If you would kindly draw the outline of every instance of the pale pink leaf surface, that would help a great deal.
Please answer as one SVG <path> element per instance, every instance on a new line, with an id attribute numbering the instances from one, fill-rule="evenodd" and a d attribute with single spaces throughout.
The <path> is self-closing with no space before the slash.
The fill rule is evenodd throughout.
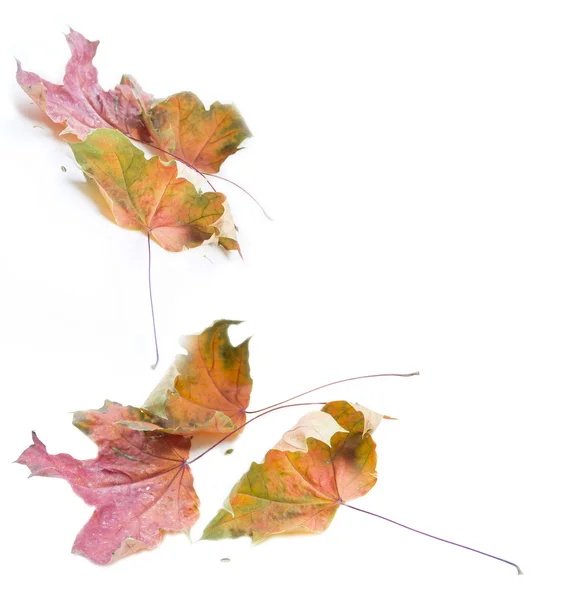
<path id="1" fill-rule="evenodd" d="M 99 42 L 87 40 L 79 33 L 71 29 L 69 34 L 65 35 L 72 55 L 66 66 L 63 85 L 54 84 L 32 72 L 24 71 L 17 60 L 17 81 L 30 98 L 56 123 L 66 123 L 66 127 L 62 134 L 72 133 L 82 140 L 93 130 L 99 128 L 110 128 L 117 129 L 133 137 L 145 141 L 150 138 L 141 116 L 142 108 L 148 109 L 152 103 L 152 97 L 144 92 L 132 77 L 125 75 L 113 90 L 105 91 L 98 82 L 98 73 L 92 62 L 96 52 Z"/>
<path id="2" fill-rule="evenodd" d="M 74 490 L 88 504 L 96 507 L 92 516 L 77 536 L 72 551 L 83 555 L 95 562 L 102 565 L 140 550 L 153 548 L 160 543 L 164 532 L 188 532 L 199 516 L 199 500 L 193 486 L 193 478 L 187 462 L 190 449 L 190 439 L 179 436 L 131 430 L 118 424 L 119 420 L 134 419 L 142 410 L 107 401 L 101 409 L 74 413 L 74 424 L 97 444 L 99 451 L 96 459 L 78 460 L 67 454 L 49 455 L 41 442 L 33 432 L 33 443 L 16 461 L 27 466 L 33 475 L 66 479 Z"/>

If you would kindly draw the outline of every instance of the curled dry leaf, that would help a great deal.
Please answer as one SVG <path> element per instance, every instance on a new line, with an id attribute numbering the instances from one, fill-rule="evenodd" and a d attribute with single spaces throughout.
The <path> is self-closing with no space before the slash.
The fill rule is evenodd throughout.
<path id="1" fill-rule="evenodd" d="M 78 460 L 67 454 L 50 455 L 41 441 L 33 433 L 33 443 L 19 458 L 17 462 L 28 466 L 32 475 L 66 479 L 77 494 L 88 504 L 97 507 L 92 516 L 77 536 L 72 551 L 83 555 L 99 564 L 106 564 L 142 549 L 156 547 L 160 542 L 164 532 L 188 532 L 199 516 L 199 500 L 193 486 L 193 479 L 188 463 L 190 440 L 183 437 L 129 430 L 118 424 L 119 420 L 134 418 L 140 410 L 107 401 L 101 409 L 74 413 L 74 424 L 97 444 L 99 451 L 96 459 Z"/>
<path id="2" fill-rule="evenodd" d="M 275 445 L 273 449 L 292 452 L 297 451 L 307 452 L 308 448 L 307 439 L 313 438 L 321 441 L 330 446 L 333 435 L 338 432 L 347 432 L 329 413 L 321 411 L 313 411 L 302 417 L 294 427 L 285 433 L 280 441 Z"/>
<path id="3" fill-rule="evenodd" d="M 227 249 L 238 247 L 236 241 L 228 237 L 220 238 L 219 223 L 225 212 L 225 197 L 222 193 L 210 192 L 201 193 L 187 180 L 179 177 L 176 162 L 163 163 L 157 156 L 146 160 L 143 152 L 132 144 L 128 138 L 118 131 L 107 129 L 98 129 L 89 135 L 84 142 L 71 144 L 72 151 L 83 172 L 94 180 L 109 205 L 118 225 L 126 229 L 144 231 L 166 250 L 177 252 L 187 248 L 192 248 L 215 239 Z"/>
<path id="4" fill-rule="evenodd" d="M 178 356 L 143 406 L 148 415 L 153 415 L 153 423 L 137 414 L 137 419 L 122 421 L 125 426 L 135 429 L 149 431 L 153 430 L 184 435 L 190 435 L 201 430 L 207 432 L 230 432 L 246 422 L 245 412 L 249 404 L 252 385 L 249 363 L 249 338 L 237 346 L 231 345 L 227 329 L 240 321 L 219 320 L 200 334 L 181 337 L 181 344 L 188 354 Z"/>
<path id="5" fill-rule="evenodd" d="M 99 128 L 113 128 L 145 141 L 150 138 L 141 115 L 143 108 L 148 109 L 152 103 L 152 97 L 144 92 L 131 76 L 124 75 L 119 85 L 109 91 L 104 91 L 98 82 L 98 73 L 92 62 L 99 43 L 89 41 L 73 29 L 65 36 L 72 55 L 66 66 L 63 85 L 53 84 L 31 72 L 24 71 L 17 61 L 17 80 L 20 86 L 51 120 L 57 123 L 67 123 L 62 134 L 73 134 L 82 140 L 93 130 Z"/>
<path id="6" fill-rule="evenodd" d="M 330 429 L 326 417 L 320 418 L 317 411 L 299 422 L 307 432 L 306 451 L 286 449 L 286 444 L 295 445 L 292 435 L 267 453 L 263 463 L 253 463 L 248 471 L 234 487 L 225 503 L 225 508 L 221 510 L 205 529 L 203 539 L 213 540 L 248 535 L 256 543 L 276 534 L 301 532 L 316 533 L 324 531 L 330 524 L 339 506 L 344 503 L 364 495 L 375 485 L 377 456 L 373 439 L 369 433 L 365 433 L 367 416 L 374 424 L 382 418 L 366 408 L 363 412 L 345 401 L 327 403 L 322 411 L 335 420 L 334 431 L 328 444 L 327 433 Z"/>

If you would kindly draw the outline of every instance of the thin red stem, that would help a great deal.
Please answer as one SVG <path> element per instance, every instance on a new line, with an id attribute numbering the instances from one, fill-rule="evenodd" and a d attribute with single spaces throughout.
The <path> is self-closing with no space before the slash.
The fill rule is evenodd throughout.
<path id="1" fill-rule="evenodd" d="M 411 377 L 419 375 L 419 372 L 411 372 L 413 373 L 401 374 L 394 373 L 384 374 L 378 374 L 359 376 L 344 379 L 328 383 L 299 394 L 293 397 L 258 410 L 250 411 L 244 411 L 248 414 L 255 414 L 286 403 L 308 394 L 327 387 L 346 382 L 368 378 L 387 377 Z"/>
<path id="2" fill-rule="evenodd" d="M 401 527 L 417 533 L 437 540 L 446 543 L 483 555 L 510 565 L 516 568 L 518 572 L 518 575 L 522 575 L 523 573 L 518 565 L 512 562 L 467 546 L 421 531 L 375 513 L 355 507 L 346 503 L 341 503 L 345 506 L 352 509 L 384 520 Z"/>
<path id="3" fill-rule="evenodd" d="M 297 395 L 293 397 L 270 406 L 254 411 L 245 411 L 245 414 L 250 414 L 261 413 L 250 419 L 233 431 L 230 432 L 195 458 L 189 460 L 187 464 L 191 464 L 209 452 L 230 437 L 234 435 L 248 424 L 265 415 L 280 409 L 299 406 L 322 405 L 326 404 L 326 402 L 299 403 L 290 405 L 285 404 L 289 402 L 312 392 L 340 383 L 367 378 L 386 377 L 410 377 L 419 375 L 419 372 L 404 374 L 379 374 L 359 376 L 336 381 L 320 386 Z"/>
<path id="4" fill-rule="evenodd" d="M 325 402 L 313 402 L 311 403 L 302 403 L 286 406 L 281 406 L 276 408 L 272 408 L 250 419 L 240 426 L 227 434 L 222 438 L 200 454 L 187 462 L 187 464 L 191 464 L 197 461 L 226 440 L 237 433 L 249 424 L 259 418 L 277 410 L 294 407 L 326 404 Z"/>
<path id="5" fill-rule="evenodd" d="M 244 188 L 238 184 L 233 181 L 226 178 L 220 175 L 208 173 L 201 173 L 204 175 L 217 178 L 229 183 L 237 187 L 253 200 L 261 210 L 266 218 L 271 221 L 274 221 L 268 214 L 264 208 L 257 199 Z"/>
<path id="6" fill-rule="evenodd" d="M 151 369 L 155 369 L 159 362 L 159 353 L 157 337 L 155 317 L 153 301 L 152 286 L 151 268 L 152 264 L 151 247 L 151 235 L 149 230 L 147 234 L 148 246 L 148 275 L 149 293 L 153 330 L 155 347 L 156 357 L 155 363 L 151 365 Z"/>

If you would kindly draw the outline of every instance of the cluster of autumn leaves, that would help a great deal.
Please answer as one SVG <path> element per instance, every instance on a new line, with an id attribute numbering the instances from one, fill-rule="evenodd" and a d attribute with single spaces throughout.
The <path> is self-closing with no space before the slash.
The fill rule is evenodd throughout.
<path id="1" fill-rule="evenodd" d="M 62 133 L 85 141 L 70 144 L 77 162 L 86 175 L 95 181 L 120 227 L 145 232 L 166 250 L 177 251 L 198 246 L 203 243 L 217 243 L 226 250 L 239 250 L 231 217 L 227 210 L 225 195 L 214 191 L 202 193 L 186 179 L 179 177 L 177 165 L 174 161 L 165 163 L 156 156 L 148 160 L 130 139 L 144 143 L 205 177 L 215 174 L 227 157 L 235 153 L 243 141 L 251 135 L 236 107 L 215 102 L 207 111 L 199 99 L 191 92 L 181 92 L 160 101 L 145 93 L 133 78 L 125 75 L 113 90 L 104 91 L 98 83 L 97 71 L 92 63 L 98 44 L 87 40 L 77 32 L 72 30 L 66 36 L 72 55 L 66 66 L 63 85 L 56 85 L 31 72 L 24 71 L 18 62 L 17 80 L 21 87 L 53 122 L 67 124 Z"/>
<path id="2" fill-rule="evenodd" d="M 161 542 L 163 532 L 188 532 L 199 518 L 199 499 L 194 488 L 189 456 L 192 436 L 199 431 L 216 437 L 216 445 L 245 426 L 252 384 L 249 365 L 248 340 L 235 347 L 231 345 L 227 331 L 232 321 L 217 321 L 201 334 L 184 337 L 181 342 L 188 354 L 179 355 L 141 409 L 107 401 L 101 409 L 75 412 L 72 423 L 98 445 L 97 459 L 78 460 L 67 454 L 50 455 L 35 433 L 32 444 L 16 461 L 29 467 L 31 474 L 65 479 L 88 504 L 95 506 L 95 511 L 74 542 L 73 550 L 99 564 L 105 564 L 145 548 L 152 548 Z M 371 435 L 383 417 L 369 409 L 343 401 L 325 403 L 322 410 L 308 413 L 267 453 L 263 463 L 254 463 L 233 488 L 221 509 L 203 531 L 203 539 L 212 540 L 246 535 L 259 542 L 272 535 L 293 532 L 321 532 L 327 528 L 340 505 L 366 494 L 376 483 L 376 447 Z"/>
<path id="3" fill-rule="evenodd" d="M 72 422 L 98 446 L 98 457 L 80 461 L 67 454 L 50 455 L 35 433 L 32 445 L 17 459 L 35 475 L 63 478 L 95 511 L 75 540 L 73 550 L 101 565 L 160 543 L 164 532 L 188 532 L 199 518 L 199 503 L 189 465 L 205 454 L 190 459 L 191 439 L 198 431 L 215 437 L 215 446 L 246 426 L 252 383 L 250 374 L 248 340 L 235 347 L 230 342 L 227 329 L 235 322 L 220 320 L 200 334 L 184 337 L 181 342 L 187 354 L 179 355 L 140 409 L 107 401 L 101 409 L 76 412 Z M 231 251 L 239 249 L 223 195 L 214 191 L 201 193 L 187 179 L 178 177 L 176 162 L 165 163 L 156 156 L 148 160 L 130 139 L 144 142 L 205 175 L 217 172 L 223 161 L 251 134 L 235 107 L 214 103 L 208 111 L 193 93 L 180 93 L 158 102 L 143 91 L 132 77 L 124 76 L 118 86 L 107 92 L 100 88 L 92 61 L 97 45 L 72 30 L 66 37 L 72 52 L 63 85 L 55 85 L 18 67 L 17 79 L 24 90 L 55 123 L 67 123 L 64 132 L 83 140 L 70 145 L 81 169 L 96 182 L 120 227 L 142 231 L 168 251 L 178 251 L 212 241 Z M 248 535 L 258 542 L 272 535 L 290 532 L 321 532 L 327 528 L 340 505 L 367 493 L 376 482 L 376 449 L 371 435 L 384 417 L 363 407 L 342 401 L 326 403 L 321 410 L 308 413 L 267 453 L 262 463 L 253 463 L 231 491 L 222 508 L 204 530 L 203 540 Z M 264 415 L 275 407 L 252 412 Z"/>

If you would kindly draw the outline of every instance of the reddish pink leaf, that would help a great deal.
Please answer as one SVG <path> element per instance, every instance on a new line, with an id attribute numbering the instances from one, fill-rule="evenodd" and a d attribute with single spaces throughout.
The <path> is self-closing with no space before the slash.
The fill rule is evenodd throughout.
<path id="1" fill-rule="evenodd" d="M 190 439 L 179 436 L 130 430 L 116 423 L 121 420 L 134 419 L 142 410 L 107 401 L 101 409 L 74 413 L 74 424 L 99 446 L 97 459 L 78 460 L 67 454 L 51 455 L 33 432 L 33 443 L 16 461 L 30 468 L 32 475 L 61 478 L 67 480 L 75 492 L 96 509 L 91 518 L 77 536 L 72 551 L 84 555 L 98 564 L 106 564 L 142 549 L 151 549 L 159 544 L 165 531 L 186 533 L 199 517 L 199 500 L 193 486 L 193 478 L 187 462 L 190 448 Z"/>
<path id="2" fill-rule="evenodd" d="M 97 69 L 92 64 L 99 42 L 90 42 L 79 33 L 71 29 L 66 36 L 72 55 L 66 66 L 63 85 L 57 85 L 43 79 L 34 73 L 22 70 L 18 61 L 17 80 L 21 87 L 52 121 L 59 123 L 66 123 L 67 127 L 62 133 L 72 133 L 82 140 L 93 130 L 99 128 L 110 128 L 117 129 L 133 137 L 146 141 L 149 137 L 141 116 L 142 109 L 148 109 L 152 102 L 152 97 L 144 92 L 135 80 L 126 75 L 122 77 L 120 84 L 110 91 L 106 91 L 99 85 Z"/>

